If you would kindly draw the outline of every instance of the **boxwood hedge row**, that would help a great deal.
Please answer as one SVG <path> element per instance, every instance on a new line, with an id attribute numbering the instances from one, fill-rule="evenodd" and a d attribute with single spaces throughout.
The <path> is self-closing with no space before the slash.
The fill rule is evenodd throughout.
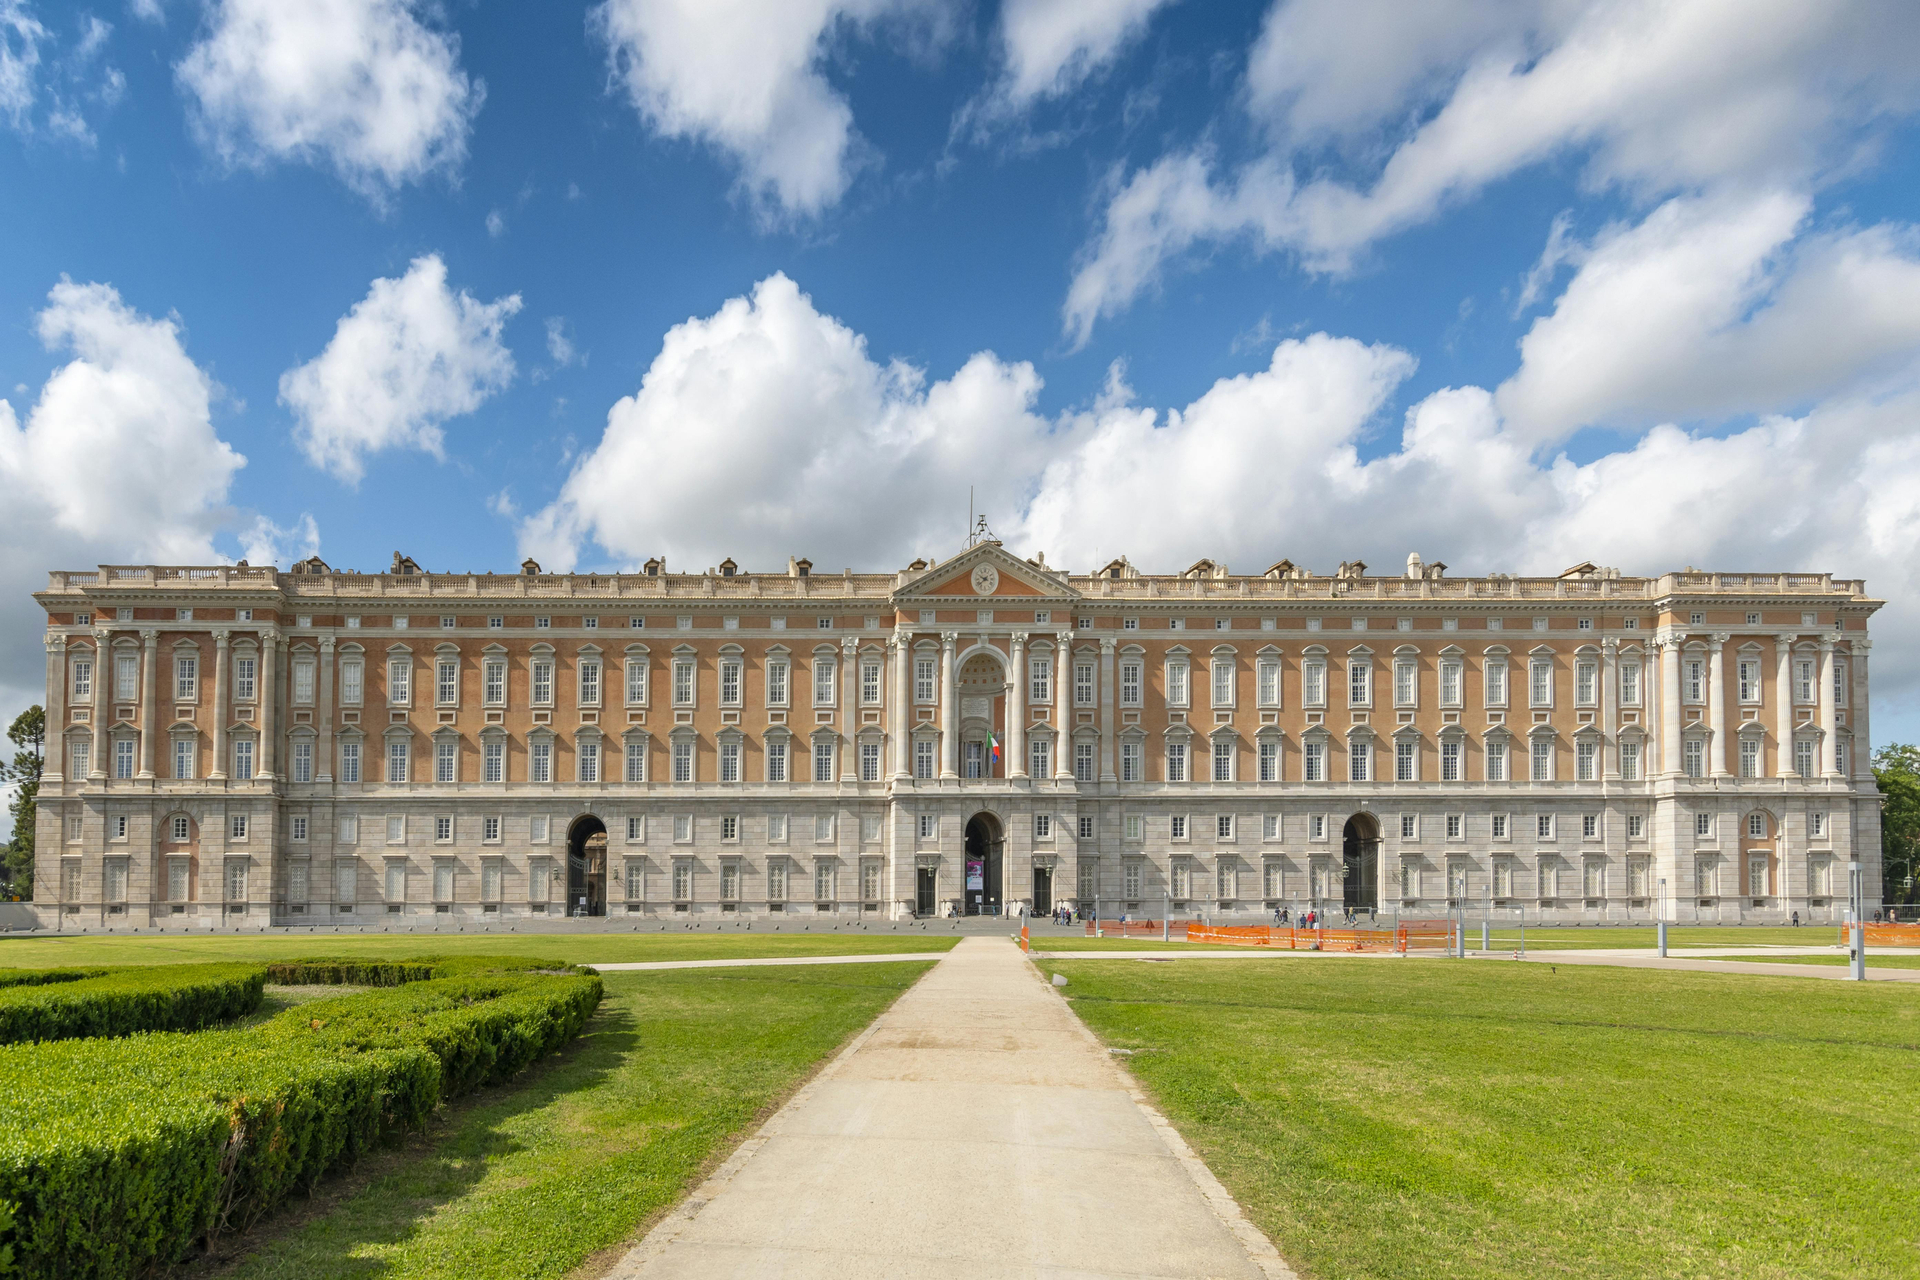
<path id="1" fill-rule="evenodd" d="M 465 974 L 306 1003 L 248 1029 L 135 1035 L 113 1040 L 71 1040 L 0 1047 L 0 1111 L 11 1123 L 0 1131 L 0 1201 L 14 1205 L 13 1227 L 0 1235 L 21 1275 L 68 1277 L 131 1277 L 184 1259 L 210 1234 L 244 1227 L 294 1192 L 307 1189 L 381 1141 L 422 1125 L 440 1102 L 509 1077 L 578 1034 L 601 1000 L 601 979 L 589 973 L 486 972 L 469 963 Z"/>
<path id="2" fill-rule="evenodd" d="M 255 1011 L 261 1002 L 267 970 L 259 964 L 224 963 L 85 970 L 43 970 L 38 981 L 24 976 L 37 971 L 0 971 L 0 1044 L 123 1035 L 146 1031 L 192 1031 L 214 1026 Z"/>

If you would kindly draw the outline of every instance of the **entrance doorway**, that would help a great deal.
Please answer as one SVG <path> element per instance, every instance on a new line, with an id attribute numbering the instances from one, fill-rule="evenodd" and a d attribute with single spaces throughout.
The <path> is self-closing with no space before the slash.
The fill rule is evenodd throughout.
<path id="1" fill-rule="evenodd" d="M 916 868 L 917 883 L 915 911 L 918 916 L 929 917 L 936 913 L 936 886 L 937 868 L 923 866 Z"/>
<path id="2" fill-rule="evenodd" d="M 966 915 L 998 915 L 1002 906 L 1003 840 L 1000 824 L 992 814 L 982 812 L 968 822 L 965 832 L 963 910 Z"/>
<path id="3" fill-rule="evenodd" d="M 1050 914 L 1053 909 L 1051 894 L 1051 868 L 1043 867 L 1035 867 L 1033 871 L 1033 914 L 1042 916 Z"/>
<path id="4" fill-rule="evenodd" d="M 588 815 L 575 820 L 568 834 L 568 882 L 566 913 L 571 916 L 600 917 L 606 914 L 607 837 L 606 828 L 599 818 Z"/>
<path id="5" fill-rule="evenodd" d="M 1350 911 L 1362 912 L 1378 909 L 1379 846 L 1380 842 L 1378 825 L 1370 815 L 1356 813 L 1346 824 L 1343 833 L 1343 906 Z"/>

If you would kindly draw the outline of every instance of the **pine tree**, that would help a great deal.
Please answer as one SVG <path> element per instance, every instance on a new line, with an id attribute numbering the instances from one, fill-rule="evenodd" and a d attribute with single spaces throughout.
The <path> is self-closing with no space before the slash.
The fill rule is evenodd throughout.
<path id="1" fill-rule="evenodd" d="M 35 705 L 18 715 L 9 728 L 7 735 L 17 749 L 10 763 L 0 764 L 0 780 L 12 786 L 14 794 L 9 808 L 13 821 L 13 834 L 4 851 L 4 864 L 0 869 L 11 895 L 28 901 L 32 898 L 35 856 L 36 801 L 44 766 L 45 714 L 41 706 Z"/>

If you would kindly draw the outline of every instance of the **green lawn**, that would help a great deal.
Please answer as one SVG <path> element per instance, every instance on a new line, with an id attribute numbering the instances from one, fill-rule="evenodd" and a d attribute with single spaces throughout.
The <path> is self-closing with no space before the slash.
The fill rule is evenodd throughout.
<path id="1" fill-rule="evenodd" d="M 1669 947 L 1743 947 L 1823 945 L 1837 940 L 1837 930 L 1823 928 L 1698 926 L 1674 927 L 1669 930 Z M 1655 948 L 1658 940 L 1653 927 L 1533 927 L 1524 930 L 1527 950 L 1618 948 Z M 1034 937 L 1033 949 L 1052 951 L 1080 950 L 1177 949 L 1243 950 L 1239 947 L 1191 944 L 1178 941 L 1163 943 L 1157 938 L 1074 937 Z M 1492 950 L 1513 950 L 1520 945 L 1521 931 L 1504 926 L 1492 930 Z M 1480 930 L 1478 923 L 1469 919 L 1467 930 L 1468 950 L 1479 950 Z"/>
<path id="2" fill-rule="evenodd" d="M 170 933 L 79 936 L 0 936 L 0 967 L 46 967 L 86 964 L 154 964 L 238 960 L 272 960 L 319 956 L 524 955 L 584 964 L 636 961 L 945 951 L 957 943 L 957 936 L 908 930 L 828 929 L 821 930 L 607 933 L 343 934 L 193 935 Z"/>
<path id="3" fill-rule="evenodd" d="M 774 1105 L 926 970 L 927 962 L 737 970 L 625 972 L 606 975 L 606 1002 L 577 1045 L 512 1088 L 481 1094 L 402 1150 L 375 1155 L 353 1174 L 322 1190 L 312 1207 L 294 1206 L 238 1242 L 247 1252 L 231 1263 L 202 1262 L 192 1274 L 243 1280 L 510 1280 L 564 1276 L 585 1260 L 637 1240 L 643 1226 L 672 1204 Z"/>
<path id="4" fill-rule="evenodd" d="M 1578 967 L 1460 965 L 1420 958 L 1389 963 L 1329 957 L 1316 964 L 1159 966 L 1090 960 L 1044 962 L 1043 971 L 1067 973 L 1074 1008 L 1109 1045 L 1135 1050 L 1128 1064 L 1216 1174 L 1304 1277 L 1765 1277 L 1913 1277 L 1920 1236 L 1911 1208 L 1912 1171 L 1920 1166 L 1920 1119 L 1910 1089 L 1920 1060 L 1920 992 L 1899 984 L 1755 983 L 1726 975 Z"/>
<path id="5" fill-rule="evenodd" d="M 1832 955 L 1767 957 L 1763 956 L 1741 957 L 1727 957 L 1728 961 L 1830 965 L 1846 965 L 1850 959 L 1843 951 Z M 1869 969 L 1892 968 L 1920 968 L 1920 955 L 1907 954 L 1893 955 L 1868 954 L 1867 965 Z"/>

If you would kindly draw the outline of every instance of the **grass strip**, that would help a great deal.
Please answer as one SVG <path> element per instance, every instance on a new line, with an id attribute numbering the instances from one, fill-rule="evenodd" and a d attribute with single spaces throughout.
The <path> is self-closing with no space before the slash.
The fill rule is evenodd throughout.
<path id="1" fill-rule="evenodd" d="M 606 998 L 592 1024 L 553 1066 L 509 1090 L 479 1095 L 397 1153 L 379 1154 L 306 1213 L 293 1208 L 278 1227 L 270 1220 L 248 1237 L 249 1252 L 222 1265 L 197 1268 L 192 1275 L 232 1280 L 549 1280 L 578 1273 L 598 1274 L 806 1078 L 930 967 L 926 962 L 873 965 L 612 973 L 604 976 Z"/>
<path id="2" fill-rule="evenodd" d="M 1898 984 L 1754 983 L 1725 975 L 1642 970 L 1334 959 L 1288 966 L 1149 965 L 1078 959 L 1044 966 L 1068 974 L 1074 1008 L 1111 1047 L 1134 1050 L 1127 1063 L 1203 1158 L 1305 1278 L 1700 1277 L 1911 1277 L 1918 1240 L 1906 1185 L 1920 1161 L 1920 1124 L 1905 1084 L 1920 1066 L 1920 994 Z"/>

